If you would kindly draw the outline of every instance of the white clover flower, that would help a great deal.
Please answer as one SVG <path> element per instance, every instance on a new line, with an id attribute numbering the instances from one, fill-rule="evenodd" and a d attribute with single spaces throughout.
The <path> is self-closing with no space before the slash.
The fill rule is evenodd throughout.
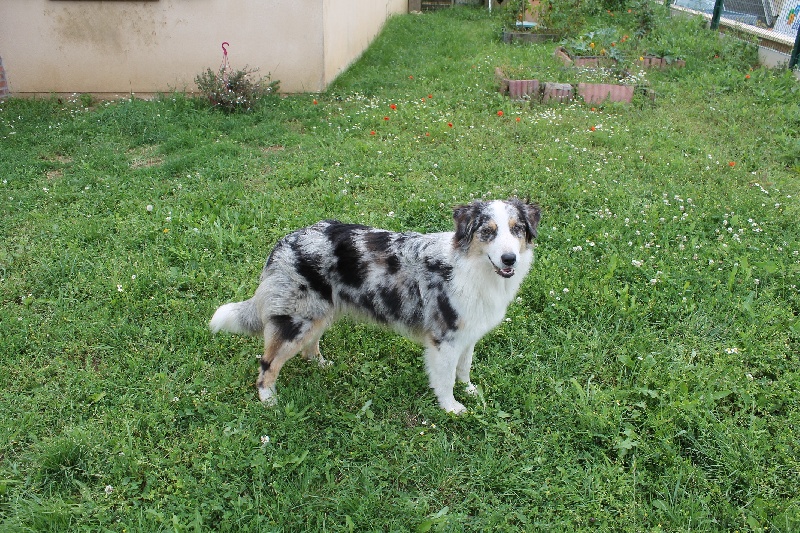
<path id="1" fill-rule="evenodd" d="M 104 489 L 105 494 L 107 495 L 111 495 L 113 493 L 113 489 L 114 490 L 112 485 L 106 485 Z"/>
<path id="2" fill-rule="evenodd" d="M 265 445 L 270 443 L 270 437 L 267 435 L 262 435 L 260 438 L 261 444 L 264 445 Z"/>
<path id="3" fill-rule="evenodd" d="M 631 264 L 636 267 L 640 267 L 643 265 L 643 261 L 634 259 L 634 260 L 631 261 Z"/>

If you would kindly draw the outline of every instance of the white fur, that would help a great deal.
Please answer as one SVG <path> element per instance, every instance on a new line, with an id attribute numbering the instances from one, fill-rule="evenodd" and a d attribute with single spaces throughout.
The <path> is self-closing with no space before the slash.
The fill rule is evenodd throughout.
<path id="1" fill-rule="evenodd" d="M 237 334 L 246 334 L 249 332 L 240 324 L 237 309 L 241 305 L 238 302 L 225 304 L 218 308 L 214 314 L 210 322 L 209 327 L 212 333 L 217 333 L 221 331 Z"/>

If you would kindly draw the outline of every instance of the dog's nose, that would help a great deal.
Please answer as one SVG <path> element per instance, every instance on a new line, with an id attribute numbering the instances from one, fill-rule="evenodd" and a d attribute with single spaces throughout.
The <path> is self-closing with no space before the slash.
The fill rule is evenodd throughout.
<path id="1" fill-rule="evenodd" d="M 507 266 L 511 266 L 515 264 L 516 260 L 516 255 L 513 253 L 505 253 L 501 255 L 501 260 L 503 264 Z"/>

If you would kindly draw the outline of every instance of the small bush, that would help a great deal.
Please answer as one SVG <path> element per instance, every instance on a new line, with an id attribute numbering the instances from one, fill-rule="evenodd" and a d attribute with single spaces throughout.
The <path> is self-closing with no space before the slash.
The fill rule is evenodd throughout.
<path id="1" fill-rule="evenodd" d="M 211 105 L 219 108 L 228 113 L 239 112 L 249 112 L 261 97 L 277 93 L 279 89 L 279 81 L 274 81 L 268 76 L 254 80 L 251 75 L 257 71 L 253 69 L 231 70 L 222 68 L 216 73 L 210 68 L 196 77 L 195 81 L 202 94 L 207 97 Z"/>

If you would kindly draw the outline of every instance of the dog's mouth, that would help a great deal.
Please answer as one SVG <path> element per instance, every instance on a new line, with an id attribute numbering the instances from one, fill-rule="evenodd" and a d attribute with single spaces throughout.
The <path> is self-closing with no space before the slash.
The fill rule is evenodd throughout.
<path id="1" fill-rule="evenodd" d="M 515 269 L 510 266 L 505 266 L 501 268 L 494 264 L 494 263 L 489 256 L 489 260 L 497 274 L 504 278 L 509 278 L 515 275 Z"/>

